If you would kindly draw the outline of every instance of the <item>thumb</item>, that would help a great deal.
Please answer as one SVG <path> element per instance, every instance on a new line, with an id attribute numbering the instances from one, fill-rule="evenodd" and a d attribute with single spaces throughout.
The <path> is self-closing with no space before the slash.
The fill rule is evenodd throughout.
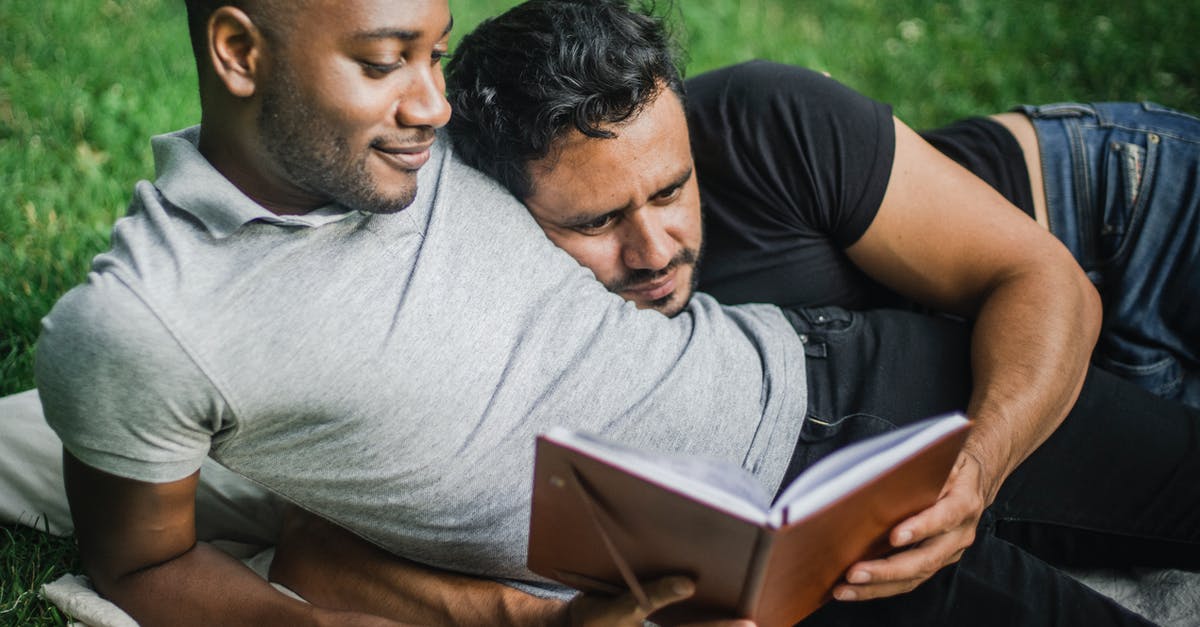
<path id="1" fill-rule="evenodd" d="M 650 608 L 642 608 L 648 613 L 692 596 L 695 591 L 695 585 L 689 578 L 682 576 L 668 576 L 647 583 L 643 589 L 650 604 Z"/>

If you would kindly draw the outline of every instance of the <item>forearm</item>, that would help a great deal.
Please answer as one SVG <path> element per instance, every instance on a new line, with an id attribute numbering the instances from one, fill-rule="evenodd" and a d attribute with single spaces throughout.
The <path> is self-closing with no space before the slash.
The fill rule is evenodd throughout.
<path id="1" fill-rule="evenodd" d="M 980 464 L 987 503 L 991 502 L 1005 478 L 1057 428 L 1075 402 L 1085 376 L 1090 356 L 1100 328 L 1100 303 L 1096 291 L 1072 262 L 1055 265 L 1046 264 L 1031 273 L 1006 279 L 988 294 L 977 314 L 972 338 L 971 359 L 974 383 L 967 414 L 976 422 L 964 450 Z"/>
<path id="2" fill-rule="evenodd" d="M 561 625 L 566 608 L 564 603 L 537 598 L 496 582 L 437 570 L 399 558 L 326 521 L 304 513 L 290 512 L 271 569 L 271 580 L 281 583 L 311 602 L 326 608 L 364 611 L 398 620 L 422 624 L 487 625 Z"/>
<path id="3" fill-rule="evenodd" d="M 265 625 L 321 625 L 328 615 L 319 609 L 284 595 L 244 565 L 221 551 L 204 544 L 199 544 L 182 555 L 161 564 L 116 577 L 93 573 L 93 579 L 99 591 L 136 619 L 140 625 L 203 626 L 225 624 Z"/>

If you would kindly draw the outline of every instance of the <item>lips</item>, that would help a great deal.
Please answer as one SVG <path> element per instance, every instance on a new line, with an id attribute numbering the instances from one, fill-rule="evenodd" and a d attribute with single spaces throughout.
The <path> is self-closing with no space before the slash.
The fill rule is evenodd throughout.
<path id="1" fill-rule="evenodd" d="M 628 295 L 631 299 L 638 301 L 655 301 L 664 298 L 675 291 L 675 280 L 677 269 L 672 269 L 661 277 L 624 290 L 624 293 Z"/>
<path id="2" fill-rule="evenodd" d="M 380 158 L 399 170 L 408 171 L 417 170 L 429 160 L 432 141 L 420 144 L 412 145 L 373 145 L 372 147 Z"/>

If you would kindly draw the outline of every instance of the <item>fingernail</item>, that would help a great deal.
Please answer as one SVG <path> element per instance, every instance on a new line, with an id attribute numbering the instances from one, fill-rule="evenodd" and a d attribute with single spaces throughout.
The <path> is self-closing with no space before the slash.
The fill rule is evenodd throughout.
<path id="1" fill-rule="evenodd" d="M 909 530 L 902 530 L 897 535 L 897 545 L 905 545 L 912 541 L 913 536 L 913 532 Z"/>
<path id="2" fill-rule="evenodd" d="M 847 577 L 847 582 L 854 584 L 864 584 L 869 582 L 871 578 L 870 572 L 862 571 L 852 571 Z"/>
<path id="3" fill-rule="evenodd" d="M 852 601 L 857 598 L 857 594 L 853 590 L 847 589 L 840 589 L 836 591 L 834 595 L 837 600 L 844 601 Z"/>
<path id="4" fill-rule="evenodd" d="M 693 593 L 693 586 L 691 581 L 687 579 L 678 579 L 672 583 L 672 589 L 675 594 L 682 595 L 687 595 Z"/>

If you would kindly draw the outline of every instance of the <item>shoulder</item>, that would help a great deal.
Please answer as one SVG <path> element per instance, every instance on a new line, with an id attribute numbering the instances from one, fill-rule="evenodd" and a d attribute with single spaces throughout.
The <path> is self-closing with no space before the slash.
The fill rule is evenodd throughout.
<path id="1" fill-rule="evenodd" d="M 210 387 L 198 368 L 147 304 L 115 274 L 92 272 L 86 283 L 68 292 L 45 317 L 36 350 L 35 375 L 47 422 L 58 434 L 66 448 L 86 464 L 116 475 L 151 482 L 175 480 L 194 472 L 210 446 L 212 396 Z"/>
<path id="2" fill-rule="evenodd" d="M 700 106 L 711 106 L 714 101 L 734 103 L 739 106 L 754 107 L 768 106 L 781 99 L 817 106 L 826 103 L 838 105 L 847 101 L 867 103 L 872 101 L 862 94 L 823 73 L 804 67 L 762 60 L 754 60 L 702 73 L 686 81 L 689 104 L 695 103 Z"/>
<path id="3" fill-rule="evenodd" d="M 837 83 L 824 74 L 804 67 L 763 60 L 752 60 L 708 71 L 688 79 L 686 83 L 689 91 L 694 88 L 710 89 L 719 88 L 733 94 L 738 94 L 777 87 L 781 82 L 793 84 L 808 84 L 816 86 L 829 86 Z"/>

